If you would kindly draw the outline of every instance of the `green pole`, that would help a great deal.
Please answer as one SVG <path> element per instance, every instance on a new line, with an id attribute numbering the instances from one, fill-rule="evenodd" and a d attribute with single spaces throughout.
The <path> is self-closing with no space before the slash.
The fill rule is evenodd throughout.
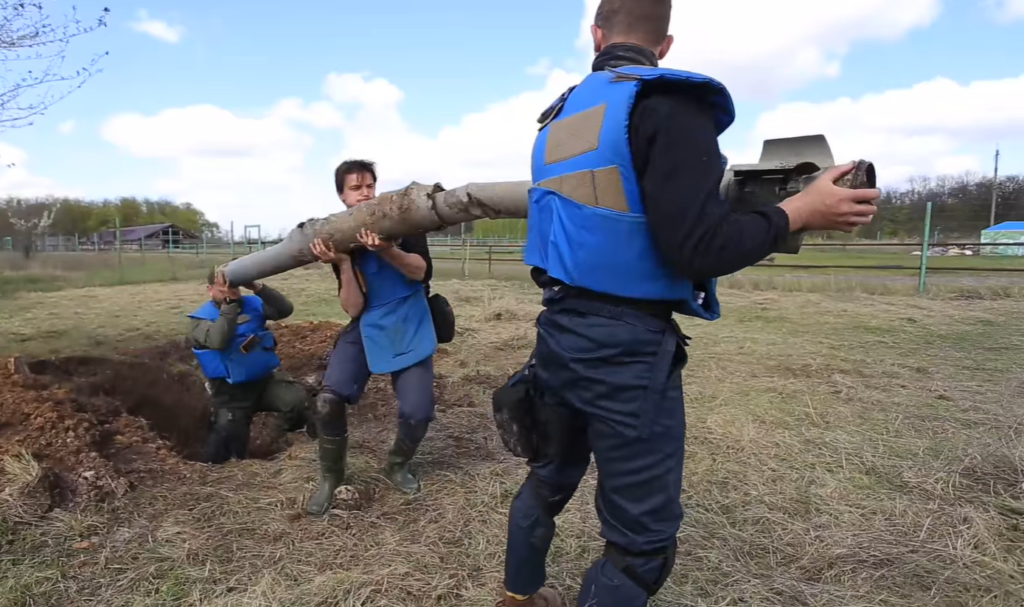
<path id="1" fill-rule="evenodd" d="M 120 223 L 119 217 L 115 217 L 115 235 L 117 251 L 117 258 L 119 278 L 119 282 L 123 284 L 124 280 L 122 260 L 121 244 Z"/>
<path id="2" fill-rule="evenodd" d="M 925 217 L 922 240 L 922 246 L 921 259 L 919 273 L 918 293 L 924 293 L 926 286 L 926 281 L 927 261 L 930 237 L 930 228 L 932 209 L 932 201 L 926 202 L 926 210 Z"/>

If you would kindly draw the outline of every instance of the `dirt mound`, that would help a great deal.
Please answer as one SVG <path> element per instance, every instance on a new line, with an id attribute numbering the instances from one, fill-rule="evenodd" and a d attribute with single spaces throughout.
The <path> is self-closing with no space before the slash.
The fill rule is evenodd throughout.
<path id="1" fill-rule="evenodd" d="M 32 473 L 31 491 L 48 496 L 48 508 L 105 500 L 129 490 L 133 485 L 174 479 L 201 472 L 187 462 L 199 460 L 206 437 L 210 410 L 204 383 L 186 346 L 179 341 L 140 350 L 123 351 L 112 357 L 74 356 L 38 360 L 12 359 L 0 371 L 0 456 L 16 456 L 24 450 L 42 466 Z M 335 323 L 310 323 L 277 327 L 285 372 L 300 380 L 316 382 L 323 370 L 325 355 L 339 329 Z M 293 438 L 284 434 L 268 414 L 259 414 L 254 420 L 250 444 L 250 457 L 268 458 L 288 448 Z"/>
<path id="2" fill-rule="evenodd" d="M 282 361 L 282 370 L 296 379 L 317 385 L 326 367 L 327 355 L 335 342 L 341 325 L 333 322 L 321 321 L 287 325 L 274 331 L 279 341 L 278 352 Z"/>

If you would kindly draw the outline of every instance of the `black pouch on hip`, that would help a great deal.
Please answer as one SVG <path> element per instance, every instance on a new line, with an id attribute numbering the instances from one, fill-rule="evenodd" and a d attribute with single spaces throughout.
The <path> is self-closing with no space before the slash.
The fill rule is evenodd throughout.
<path id="1" fill-rule="evenodd" d="M 443 296 L 435 292 L 427 299 L 438 343 L 443 344 L 449 343 L 454 339 L 455 333 L 455 319 L 453 310 L 448 300 Z"/>
<path id="2" fill-rule="evenodd" d="M 538 424 L 537 405 L 533 374 L 535 361 L 532 356 L 525 365 L 509 377 L 507 381 L 492 393 L 492 411 L 500 439 L 507 450 L 517 457 L 531 460 L 540 453 L 540 440 Z"/>

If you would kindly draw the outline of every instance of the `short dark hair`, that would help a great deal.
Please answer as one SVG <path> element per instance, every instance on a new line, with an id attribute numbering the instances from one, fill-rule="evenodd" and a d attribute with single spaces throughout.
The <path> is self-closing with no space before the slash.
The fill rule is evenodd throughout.
<path id="1" fill-rule="evenodd" d="M 342 162 L 335 170 L 335 181 L 337 194 L 341 194 L 344 190 L 346 176 L 356 174 L 369 173 L 376 184 L 377 178 L 374 162 L 368 160 L 356 159 L 350 159 Z"/>
<path id="2" fill-rule="evenodd" d="M 612 38 L 619 40 L 626 40 L 653 48 L 660 46 L 668 36 L 671 11 L 671 0 L 601 0 L 596 12 L 594 24 Z"/>

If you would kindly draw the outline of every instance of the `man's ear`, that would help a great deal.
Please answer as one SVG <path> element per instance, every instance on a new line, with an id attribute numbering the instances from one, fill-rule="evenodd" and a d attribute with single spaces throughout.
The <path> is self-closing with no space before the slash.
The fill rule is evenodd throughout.
<path id="1" fill-rule="evenodd" d="M 670 33 L 665 40 L 659 48 L 657 52 L 657 56 L 659 61 L 663 60 L 670 50 L 672 45 L 674 41 L 674 37 Z"/>

